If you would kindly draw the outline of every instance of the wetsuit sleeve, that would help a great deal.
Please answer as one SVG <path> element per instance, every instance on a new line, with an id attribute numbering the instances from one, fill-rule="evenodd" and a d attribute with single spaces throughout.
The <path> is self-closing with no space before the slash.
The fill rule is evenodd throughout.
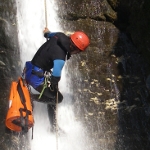
<path id="1" fill-rule="evenodd" d="M 57 85 L 60 80 L 61 76 L 61 72 L 65 62 L 64 60 L 57 59 L 52 62 L 54 62 L 53 73 L 52 71 L 51 82 L 52 84 Z"/>
<path id="2" fill-rule="evenodd" d="M 54 65 L 53 67 L 53 71 L 52 75 L 56 77 L 60 77 L 61 76 L 61 72 L 65 62 L 64 60 L 57 59 L 53 61 Z"/>
<path id="3" fill-rule="evenodd" d="M 54 36 L 56 33 L 57 32 L 48 32 L 44 33 L 44 35 L 45 38 L 50 38 Z"/>

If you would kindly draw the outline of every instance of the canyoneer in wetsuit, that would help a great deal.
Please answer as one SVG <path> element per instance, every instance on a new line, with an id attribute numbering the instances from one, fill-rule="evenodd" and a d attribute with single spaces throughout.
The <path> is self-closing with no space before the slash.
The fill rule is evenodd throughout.
<path id="1" fill-rule="evenodd" d="M 38 100 L 39 99 L 35 99 L 40 102 L 45 102 L 47 103 L 49 119 L 52 124 L 54 123 L 54 113 L 56 105 L 56 94 L 58 91 L 58 103 L 60 103 L 63 99 L 63 97 L 58 88 L 58 82 L 60 81 L 61 77 L 61 72 L 66 60 L 68 60 L 72 54 L 76 54 L 83 51 L 88 47 L 89 43 L 89 39 L 87 35 L 83 32 L 79 31 L 73 33 L 72 35 L 68 36 L 61 32 L 57 32 L 53 33 L 48 30 L 48 28 L 45 28 L 44 33 L 44 37 L 48 39 L 47 40 L 38 50 L 31 61 L 26 62 L 24 70 L 24 77 L 28 85 L 29 84 L 30 85 L 41 94 L 41 98 Z M 52 71 L 50 79 L 50 86 L 47 86 L 43 91 L 43 87 L 45 83 L 45 75 L 44 77 L 45 72 L 50 72 L 51 70 L 52 68 Z"/>

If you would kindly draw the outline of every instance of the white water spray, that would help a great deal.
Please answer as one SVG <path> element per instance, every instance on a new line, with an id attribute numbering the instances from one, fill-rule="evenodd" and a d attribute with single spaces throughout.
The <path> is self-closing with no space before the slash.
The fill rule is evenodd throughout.
<path id="1" fill-rule="evenodd" d="M 44 1 L 38 0 L 25 0 L 23 1 L 17 0 L 17 8 L 18 14 L 17 12 L 18 22 L 18 31 L 19 43 L 21 55 L 22 67 L 24 66 L 25 61 L 31 60 L 33 56 L 39 47 L 45 42 L 45 38 L 43 36 L 43 31 L 45 27 L 45 18 Z M 59 104 L 58 111 L 58 123 L 60 127 L 64 130 L 66 134 L 58 137 L 58 150 L 84 150 L 84 144 L 83 139 L 85 140 L 83 127 L 79 121 L 76 121 L 75 115 L 73 111 L 73 106 L 68 103 L 70 101 L 70 97 L 68 97 L 67 93 L 72 94 L 69 87 L 67 83 L 69 79 L 66 81 L 66 77 L 65 66 L 62 73 L 62 77 L 60 83 L 60 90 L 64 96 L 63 103 Z M 33 140 L 31 140 L 31 150 L 56 150 L 56 135 L 50 132 L 50 126 L 48 118 L 46 105 L 41 103 L 35 103 L 34 110 L 34 120 L 35 118 L 34 135 Z M 61 31 L 61 29 L 57 23 L 57 18 L 55 10 L 56 6 L 54 3 L 54 0 L 50 1 L 47 1 L 47 10 L 48 26 L 51 31 Z M 31 130 L 29 133 L 29 138 L 31 138 Z"/>

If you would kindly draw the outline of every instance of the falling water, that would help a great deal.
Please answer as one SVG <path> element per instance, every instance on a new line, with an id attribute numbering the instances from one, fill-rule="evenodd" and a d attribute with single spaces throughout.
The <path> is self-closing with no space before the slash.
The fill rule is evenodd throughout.
<path id="1" fill-rule="evenodd" d="M 30 143 L 31 147 L 31 150 L 48 150 L 50 149 L 55 150 L 58 145 L 58 150 L 84 150 L 88 146 L 85 146 L 86 143 L 85 132 L 82 125 L 80 121 L 76 119 L 73 106 L 71 104 L 72 92 L 69 83 L 69 78 L 66 79 L 67 70 L 66 72 L 67 65 L 65 65 L 62 74 L 62 78 L 59 85 L 60 90 L 64 96 L 64 100 L 58 107 L 58 124 L 60 128 L 64 130 L 65 134 L 59 136 L 56 141 L 56 135 L 50 132 L 50 126 L 48 118 L 46 105 L 41 103 L 34 103 L 34 120 L 35 118 L 34 132 L 33 134 L 34 136 Z M 24 66 L 25 61 L 31 60 L 34 54 L 37 50 L 45 41 L 44 37 L 42 32 L 45 26 L 45 10 L 44 1 L 39 0 L 33 1 L 35 0 L 25 0 L 23 1 L 17 0 L 17 9 L 18 29 L 18 33 L 22 67 Z M 57 16 L 55 10 L 57 7 L 53 1 L 47 1 L 47 10 L 48 26 L 51 31 L 61 31 L 61 29 L 57 23 Z M 29 131 L 29 140 L 31 137 L 31 131 Z"/>

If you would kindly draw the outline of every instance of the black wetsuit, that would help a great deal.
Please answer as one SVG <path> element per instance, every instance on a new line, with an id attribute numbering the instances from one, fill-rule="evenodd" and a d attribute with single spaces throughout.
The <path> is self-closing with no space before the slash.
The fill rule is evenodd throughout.
<path id="1" fill-rule="evenodd" d="M 51 37 L 50 34 L 45 34 L 44 36 L 49 39 L 39 48 L 39 49 L 34 56 L 31 62 L 34 65 L 40 68 L 45 71 L 48 71 L 53 68 L 53 61 L 58 59 L 66 61 L 65 60 L 70 58 L 70 38 L 63 33 L 59 32 L 58 33 L 54 33 Z M 52 125 L 54 125 L 55 120 L 55 113 L 56 105 L 48 104 L 47 104 L 48 109 L 48 113 L 49 119 Z M 42 98 L 43 100 L 47 98 L 51 98 L 51 93 L 49 89 L 50 88 L 46 88 L 43 93 Z M 41 91 L 43 87 L 41 86 L 39 86 L 36 90 L 40 92 Z M 63 98 L 62 96 L 59 100 L 59 102 L 61 102 Z M 55 80 L 60 80 L 60 78 L 59 78 Z M 59 97 L 61 96 L 60 94 Z"/>
<path id="2" fill-rule="evenodd" d="M 37 67 L 41 68 L 44 72 L 46 71 L 50 71 L 54 66 L 54 60 L 60 60 L 65 61 L 65 60 L 70 58 L 70 38 L 63 33 L 59 32 L 55 33 L 47 33 L 43 35 L 48 39 L 38 50 L 34 56 L 31 62 L 31 63 Z M 44 97 L 44 100 L 47 101 L 47 96 L 49 99 L 53 99 L 53 94 L 57 95 L 54 93 L 50 92 L 48 88 L 46 89 L 45 89 L 43 94 L 41 98 L 41 102 L 42 101 Z M 39 92 L 41 92 L 43 88 L 43 85 L 42 84 L 35 89 Z M 55 82 L 58 83 L 60 79 L 60 77 L 58 77 L 52 76 Z M 61 102 L 63 98 L 61 94 L 59 97 L 59 102 Z"/>
<path id="3" fill-rule="evenodd" d="M 55 33 L 54 36 L 50 37 L 39 49 L 35 55 L 32 60 L 32 63 L 36 66 L 41 68 L 45 71 L 48 71 L 53 68 L 53 60 L 57 59 L 61 59 L 65 61 L 66 60 L 66 56 L 68 56 L 68 60 L 70 56 L 70 38 L 63 33 L 59 32 L 57 33 Z"/>

